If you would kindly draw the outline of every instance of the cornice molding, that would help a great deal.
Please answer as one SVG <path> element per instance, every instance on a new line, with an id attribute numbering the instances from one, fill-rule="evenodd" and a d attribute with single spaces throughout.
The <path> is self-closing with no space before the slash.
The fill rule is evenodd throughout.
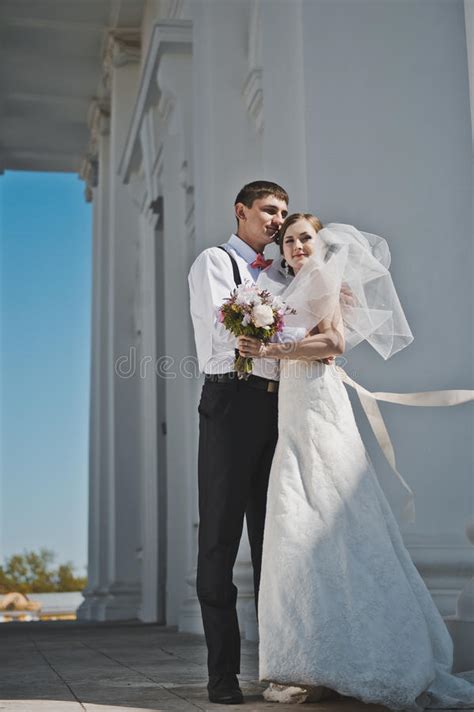
<path id="1" fill-rule="evenodd" d="M 168 97 L 164 97 L 157 84 L 157 75 L 162 57 L 169 54 L 190 54 L 192 50 L 192 23 L 188 20 L 170 20 L 155 23 L 150 40 L 148 52 L 143 69 L 139 91 L 132 118 L 129 132 L 119 167 L 119 174 L 125 182 L 128 182 L 130 171 L 140 145 L 140 133 L 145 114 L 152 106 L 159 105 L 159 111 L 161 118 L 168 116 L 172 106 Z"/>

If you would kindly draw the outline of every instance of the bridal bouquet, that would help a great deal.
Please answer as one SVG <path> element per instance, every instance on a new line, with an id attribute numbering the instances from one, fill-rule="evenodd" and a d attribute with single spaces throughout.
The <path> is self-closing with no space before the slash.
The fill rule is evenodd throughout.
<path id="1" fill-rule="evenodd" d="M 282 332 L 284 325 L 284 315 L 296 312 L 287 307 L 278 297 L 274 297 L 271 293 L 265 290 L 259 290 L 255 285 L 245 282 L 237 287 L 224 302 L 218 312 L 218 317 L 221 323 L 235 336 L 250 336 L 258 339 L 266 343 L 278 332 Z M 238 351 L 234 363 L 234 367 L 238 374 L 238 378 L 247 379 L 253 370 L 253 358 L 241 356 Z"/>

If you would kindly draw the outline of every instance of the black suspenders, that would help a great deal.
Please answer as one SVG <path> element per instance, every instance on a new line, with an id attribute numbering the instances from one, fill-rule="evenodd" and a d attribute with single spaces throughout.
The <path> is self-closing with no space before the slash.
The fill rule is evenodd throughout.
<path id="1" fill-rule="evenodd" d="M 242 282 L 239 269 L 236 261 L 234 257 L 222 246 L 218 246 L 218 249 L 220 249 L 224 251 L 229 257 L 231 261 L 232 265 L 234 280 L 234 281 L 237 287 L 238 286 L 242 284 Z"/>
<path id="2" fill-rule="evenodd" d="M 234 281 L 237 287 L 242 284 L 241 276 L 240 273 L 239 268 L 235 259 L 223 246 L 218 246 L 218 248 L 224 251 L 229 257 L 231 261 L 233 271 Z M 235 349 L 235 353 L 236 359 L 239 355 L 238 349 Z"/>

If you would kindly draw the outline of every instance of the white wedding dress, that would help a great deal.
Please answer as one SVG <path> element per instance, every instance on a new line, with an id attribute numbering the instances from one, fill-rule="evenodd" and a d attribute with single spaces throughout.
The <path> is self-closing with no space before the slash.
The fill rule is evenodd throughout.
<path id="1" fill-rule="evenodd" d="M 474 708 L 474 676 L 466 673 L 464 677 L 451 674 L 452 642 L 442 619 L 401 538 L 399 528 L 379 484 L 359 434 L 348 395 L 335 367 L 294 361 L 281 361 L 281 382 L 279 396 L 279 438 L 270 475 L 259 602 L 260 656 L 260 679 L 284 684 L 323 686 L 366 702 L 378 703 L 393 709 Z"/>

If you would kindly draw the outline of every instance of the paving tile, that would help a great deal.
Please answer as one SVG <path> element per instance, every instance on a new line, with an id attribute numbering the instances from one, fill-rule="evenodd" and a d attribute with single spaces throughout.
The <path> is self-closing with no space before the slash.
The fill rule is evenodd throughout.
<path id="1" fill-rule="evenodd" d="M 151 707 L 132 707 L 128 705 L 126 707 L 122 706 L 115 706 L 91 704 L 85 703 L 84 707 L 87 712 L 176 712 L 196 712 L 196 707 L 190 704 L 184 703 L 181 702 L 179 707 L 172 708 L 168 706 L 162 706 L 158 705 Z"/>
<path id="2" fill-rule="evenodd" d="M 11 700 L 4 700 L 0 699 L 0 711 L 13 712 L 85 712 L 78 702 L 57 701 L 48 699 L 42 700 L 27 699 Z"/>
<path id="3" fill-rule="evenodd" d="M 0 625 L 0 667 L 2 674 L 0 685 L 0 712 L 116 712 L 228 712 L 228 706 L 210 704 L 207 698 L 206 646 L 201 636 L 179 634 L 173 629 L 137 623 L 86 624 L 78 622 Z M 295 706 L 266 703 L 261 696 L 265 685 L 258 683 L 257 643 L 242 641 L 242 673 L 240 677 L 246 703 L 232 708 L 248 712 L 295 712 Z M 323 712 L 386 712 L 381 706 L 365 705 L 346 697 L 321 703 L 305 705 L 304 710 Z"/>

